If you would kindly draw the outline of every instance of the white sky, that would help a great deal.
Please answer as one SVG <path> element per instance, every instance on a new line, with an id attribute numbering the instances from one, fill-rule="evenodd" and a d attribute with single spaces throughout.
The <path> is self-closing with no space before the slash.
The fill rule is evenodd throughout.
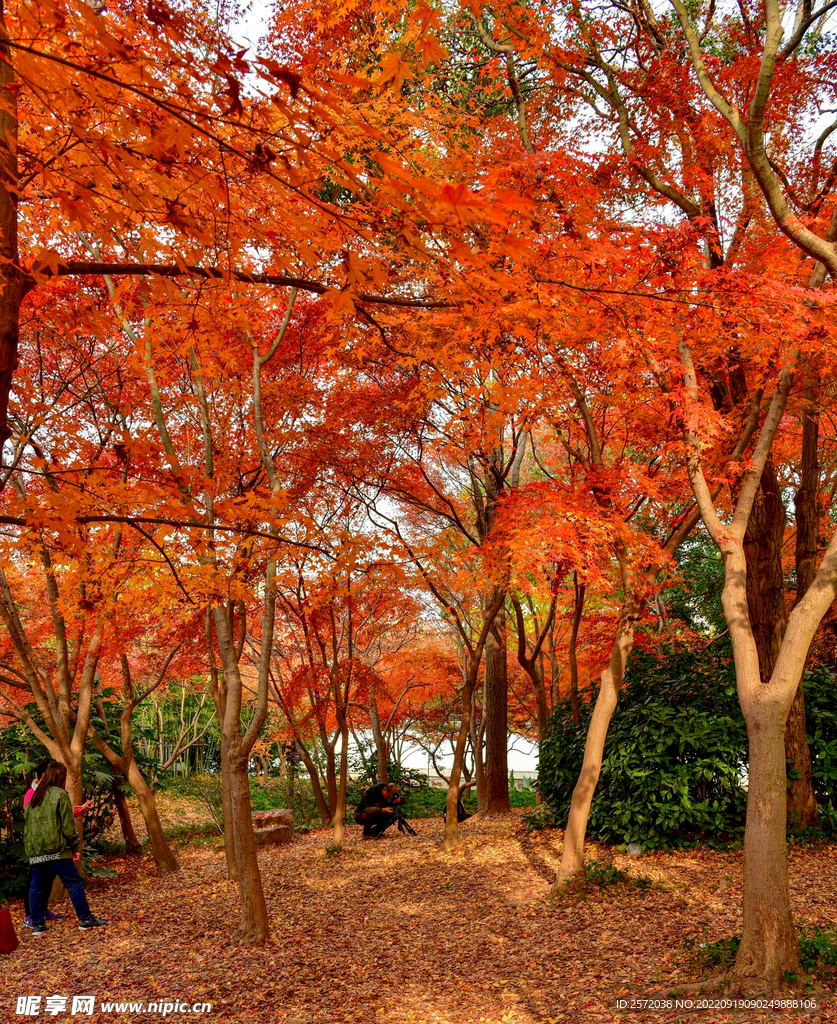
<path id="1" fill-rule="evenodd" d="M 238 29 L 235 34 L 236 40 L 251 48 L 251 58 L 258 50 L 258 40 L 265 33 L 270 13 L 270 5 L 262 0 L 253 0 L 250 8 L 247 13 L 237 20 Z"/>
<path id="2" fill-rule="evenodd" d="M 537 744 L 516 736 L 511 738 L 511 742 L 508 755 L 508 765 L 510 772 L 533 772 L 537 770 Z M 402 766 L 426 771 L 431 775 L 436 775 L 426 753 L 417 747 L 409 748 L 405 747 L 405 754 Z M 441 767 L 448 768 L 452 766 L 453 756 L 450 752 L 447 756 L 437 756 L 437 761 Z"/>

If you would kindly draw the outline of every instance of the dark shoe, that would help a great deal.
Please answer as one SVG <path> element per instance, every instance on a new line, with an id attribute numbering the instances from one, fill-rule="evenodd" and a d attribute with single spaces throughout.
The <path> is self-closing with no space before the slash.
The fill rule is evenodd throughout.
<path id="1" fill-rule="evenodd" d="M 106 925 L 107 921 L 103 919 L 98 919 L 94 916 L 92 916 L 84 921 L 80 921 L 78 925 L 79 930 L 87 930 Z"/>
<path id="2" fill-rule="evenodd" d="M 62 915 L 55 913 L 48 909 L 46 909 L 44 916 L 45 922 L 57 921 L 61 919 Z"/>
<path id="3" fill-rule="evenodd" d="M 44 925 L 41 926 L 33 925 L 31 931 L 32 937 L 39 937 L 47 934 L 48 930 Z"/>

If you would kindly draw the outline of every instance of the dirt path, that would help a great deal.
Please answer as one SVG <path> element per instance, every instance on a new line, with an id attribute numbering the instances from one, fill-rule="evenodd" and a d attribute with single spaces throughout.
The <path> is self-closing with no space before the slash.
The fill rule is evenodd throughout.
<path id="1" fill-rule="evenodd" d="M 618 866 L 653 880 L 651 888 L 614 887 L 549 902 L 545 898 L 557 861 L 561 833 L 525 834 L 517 820 L 465 822 L 462 853 L 446 858 L 436 852 L 440 821 L 416 821 L 417 838 L 395 835 L 370 844 L 352 833 L 341 856 L 326 856 L 327 833 L 315 833 L 297 840 L 291 849 L 265 850 L 260 856 L 273 929 L 272 943 L 256 950 L 231 947 L 228 937 L 236 922 L 236 887 L 224 878 L 223 856 L 210 848 L 181 851 L 182 873 L 156 878 L 149 861 L 112 860 L 119 877 L 92 883 L 90 897 L 95 911 L 110 918 L 111 926 L 91 934 L 78 932 L 71 920 L 62 920 L 41 940 L 25 934 L 20 949 L 1 963 L 0 1022 L 27 1019 L 14 1013 L 18 995 L 94 994 L 98 1004 L 93 1020 L 142 1021 L 161 1019 L 153 1014 L 98 1013 L 101 1000 L 212 1002 L 206 1023 L 246 1021 L 285 1024 L 385 1022 L 390 1024 L 539 1024 L 682 1019 L 692 1021 L 837 1020 L 837 1011 L 826 1005 L 818 1014 L 628 1013 L 616 1010 L 615 999 L 639 997 L 700 976 L 684 940 L 714 941 L 739 931 L 741 853 L 697 852 L 615 859 Z M 795 912 L 803 925 L 832 926 L 837 919 L 837 847 L 795 851 L 791 865 Z M 89 1017 L 58 1014 L 45 1019 L 78 1022 Z M 195 1014 L 175 1014 L 166 1019 L 198 1020 Z M 23 912 L 15 904 L 16 925 Z"/>

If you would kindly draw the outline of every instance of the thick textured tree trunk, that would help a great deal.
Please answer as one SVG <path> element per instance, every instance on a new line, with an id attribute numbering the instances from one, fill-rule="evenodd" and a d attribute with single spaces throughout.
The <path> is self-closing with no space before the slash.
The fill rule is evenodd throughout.
<path id="1" fill-rule="evenodd" d="M 292 812 L 294 807 L 296 766 L 295 762 L 293 758 L 288 758 L 286 762 L 287 772 L 287 806 Z"/>
<path id="2" fill-rule="evenodd" d="M 134 829 L 126 796 L 121 787 L 119 780 L 114 780 L 112 788 L 113 795 L 127 854 L 133 856 L 142 854 L 142 848 Z"/>
<path id="3" fill-rule="evenodd" d="M 476 713 L 475 703 L 477 694 L 476 689 L 471 695 L 469 733 L 474 759 L 474 775 L 477 794 L 477 811 L 483 814 L 487 806 L 487 799 L 485 777 L 485 769 L 483 745 L 483 738 L 481 724 Z"/>
<path id="4" fill-rule="evenodd" d="M 819 485 L 818 442 L 818 416 L 809 403 L 802 415 L 802 451 L 800 487 L 795 496 L 796 537 L 795 556 L 797 582 L 796 593 L 797 603 L 804 597 L 816 576 L 818 551 L 819 525 L 818 491 Z M 797 777 L 788 779 L 788 821 L 796 827 L 803 828 L 815 825 L 818 815 L 818 808 L 813 786 L 811 755 L 808 743 L 802 671 L 785 730 L 785 748 L 786 758 Z M 805 396 L 811 400 L 811 393 Z"/>
<path id="5" fill-rule="evenodd" d="M 814 790 L 811 755 L 807 735 L 807 724 L 803 686 L 800 680 L 788 718 L 785 730 L 785 753 L 787 770 L 793 770 L 796 777 L 791 776 L 787 780 L 787 812 L 788 822 L 795 828 L 806 828 L 816 824 L 818 817 L 818 806 Z"/>
<path id="6" fill-rule="evenodd" d="M 731 979 L 733 987 L 741 987 L 749 992 L 777 990 L 786 982 L 786 972 L 796 973 L 799 968 L 798 939 L 790 907 L 786 845 L 786 773 L 784 740 L 785 718 L 784 707 L 773 702 L 757 702 L 744 699 L 741 704 L 747 724 L 749 747 L 749 784 L 744 855 L 744 916 L 741 943 Z"/>
<path id="7" fill-rule="evenodd" d="M 335 814 L 338 801 L 338 775 L 335 755 L 334 744 L 324 741 L 324 751 L 326 762 L 326 782 L 328 797 L 328 802 L 331 809 L 331 818 Z"/>
<path id="8" fill-rule="evenodd" d="M 767 459 L 745 536 L 744 549 L 747 562 L 747 597 L 749 616 L 758 653 L 761 679 L 767 681 L 772 675 L 787 626 L 786 592 L 782 556 L 786 517 L 784 505 L 773 462 Z M 796 496 L 797 540 L 797 602 L 804 594 L 816 574 L 817 542 L 816 498 L 817 488 L 817 438 L 815 421 L 806 416 L 803 422 L 802 485 Z M 813 789 L 810 751 L 808 745 L 803 693 L 801 680 L 785 728 L 786 758 L 799 777 L 787 779 L 788 819 L 802 828 L 816 820 L 817 809 Z"/>
<path id="9" fill-rule="evenodd" d="M 146 781 L 133 758 L 129 758 L 125 768 L 129 783 L 136 797 L 146 828 L 153 857 L 160 873 L 169 873 L 179 871 L 180 865 L 165 837 L 156 804 L 154 792 Z"/>
<path id="10" fill-rule="evenodd" d="M 238 861 L 235 843 L 235 836 L 232 789 L 232 776 L 227 741 L 222 735 L 220 746 L 222 811 L 225 842 L 225 854 L 228 880 L 234 880 L 238 878 Z"/>
<path id="11" fill-rule="evenodd" d="M 617 705 L 619 692 L 623 682 L 627 661 L 633 646 L 635 623 L 639 614 L 639 606 L 634 596 L 628 593 L 621 612 L 609 664 L 601 676 L 599 692 L 588 729 L 581 772 L 573 791 L 563 847 L 558 880 L 553 888 L 554 893 L 558 893 L 563 882 L 577 875 L 583 870 L 586 830 L 592 801 L 600 774 L 608 728 Z"/>
<path id="12" fill-rule="evenodd" d="M 236 939 L 243 944 L 255 944 L 263 941 L 269 936 L 268 917 L 259 868 L 252 822 L 248 765 L 248 753 L 232 754 L 229 760 L 232 804 L 233 808 L 233 831 L 237 863 L 241 915 Z"/>
<path id="13" fill-rule="evenodd" d="M 535 695 L 537 722 L 537 736 L 539 745 L 545 741 L 549 722 L 549 711 L 543 677 L 537 662 L 529 673 Z"/>
<path id="14" fill-rule="evenodd" d="M 772 460 L 768 458 L 761 478 L 759 490 L 753 506 L 744 539 L 747 575 L 746 581 L 749 616 L 758 653 L 761 678 L 766 681 L 772 674 L 785 632 L 787 621 L 785 582 L 782 564 L 782 549 L 786 519 L 784 506 Z"/>
<path id="15" fill-rule="evenodd" d="M 388 752 L 386 740 L 381 724 L 376 700 L 374 694 L 370 692 L 369 699 L 369 712 L 371 729 L 376 748 L 376 757 L 377 765 L 376 774 L 378 783 L 388 782 Z"/>
<path id="16" fill-rule="evenodd" d="M 799 967 L 798 940 L 790 909 L 786 845 L 787 802 L 784 733 L 793 694 L 813 630 L 804 638 L 807 626 L 817 615 L 799 604 L 794 611 L 771 679 L 763 682 L 757 644 L 749 618 L 746 579 L 746 559 L 742 548 L 731 539 L 724 548 L 725 580 L 722 602 L 733 648 L 739 701 L 748 730 L 749 754 L 747 812 L 744 854 L 744 906 L 741 944 L 730 979 L 731 988 L 751 994 L 773 991 L 783 985 L 786 971 L 795 973 Z"/>
<path id="17" fill-rule="evenodd" d="M 308 771 L 319 815 L 324 825 L 330 825 L 333 813 L 327 801 L 320 782 L 317 766 L 307 749 L 299 742 L 296 749 L 303 763 Z"/>
<path id="18" fill-rule="evenodd" d="M 341 749 L 339 767 L 339 781 L 337 798 L 333 820 L 333 842 L 336 847 L 341 847 L 344 838 L 347 796 L 348 760 L 348 752 L 349 730 L 345 716 L 341 715 L 340 725 Z"/>
<path id="19" fill-rule="evenodd" d="M 510 814 L 508 778 L 508 694 L 506 620 L 504 608 L 502 606 L 494 618 L 494 623 L 485 645 L 485 706 L 484 710 L 486 725 L 485 787 L 486 792 L 485 813 L 492 815 Z"/>
<path id="20" fill-rule="evenodd" d="M 473 691 L 473 686 L 466 686 L 462 695 L 462 716 L 458 732 L 446 801 L 446 816 L 443 840 L 439 848 L 445 852 L 450 852 L 458 846 L 459 826 L 457 811 L 463 763 L 468 740 L 471 718 L 471 702 Z"/>
<path id="21" fill-rule="evenodd" d="M 574 611 L 569 646 L 570 684 L 570 700 L 573 721 L 577 724 L 581 724 L 581 717 L 578 696 L 578 671 L 577 652 L 578 634 L 583 614 L 586 591 L 586 585 L 578 583 L 577 573 L 574 572 Z"/>
<path id="22" fill-rule="evenodd" d="M 17 150 L 18 128 L 16 82 L 5 18 L 4 3 L 0 0 L 0 128 L 0 364 L 0 448 L 9 435 L 8 421 L 8 402 L 12 379 L 18 363 L 19 318 L 20 308 L 25 292 L 23 279 L 18 267 L 18 234 L 17 191 L 19 184 Z"/>

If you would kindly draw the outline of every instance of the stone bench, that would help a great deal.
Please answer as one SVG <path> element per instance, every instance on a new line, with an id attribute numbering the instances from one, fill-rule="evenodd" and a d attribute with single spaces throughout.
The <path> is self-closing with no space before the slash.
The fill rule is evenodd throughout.
<path id="1" fill-rule="evenodd" d="M 289 828 L 293 832 L 294 824 L 294 816 L 292 810 L 280 808 L 252 812 L 252 818 L 255 829 L 258 829 L 281 826 Z"/>
<path id="2" fill-rule="evenodd" d="M 276 845 L 286 845 L 292 843 L 294 836 L 294 820 L 293 811 L 286 809 L 277 808 L 263 811 L 254 811 L 251 815 L 254 828 L 254 836 L 257 849 L 267 846 Z M 221 845 L 216 851 L 223 851 L 225 847 Z"/>
<path id="3" fill-rule="evenodd" d="M 254 826 L 254 834 L 257 848 L 272 845 L 291 844 L 294 834 L 294 816 L 292 810 L 280 808 L 252 812 L 252 818 Z"/>

